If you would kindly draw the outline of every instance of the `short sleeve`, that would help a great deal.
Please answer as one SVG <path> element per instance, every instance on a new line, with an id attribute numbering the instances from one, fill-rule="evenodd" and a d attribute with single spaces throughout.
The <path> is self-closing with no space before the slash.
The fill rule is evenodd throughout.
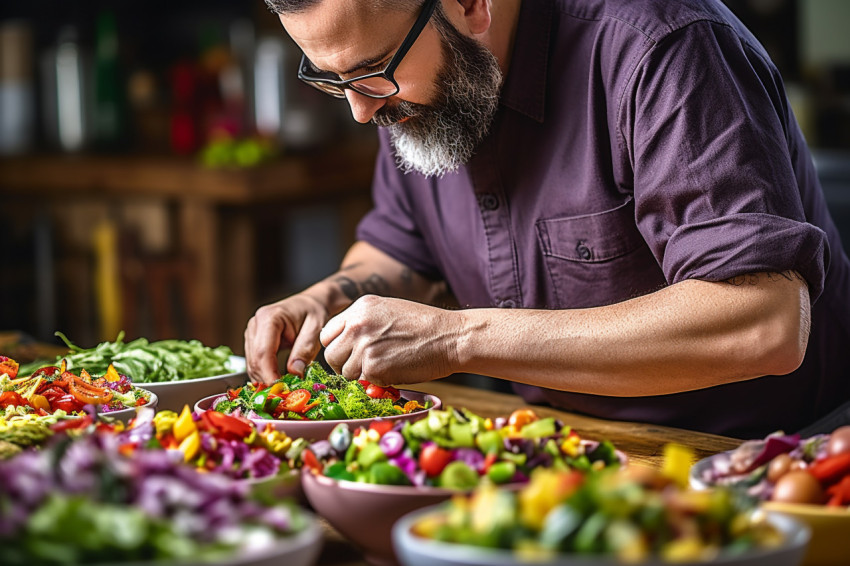
<path id="1" fill-rule="evenodd" d="M 411 188 L 406 175 L 397 168 L 387 132 L 380 130 L 380 144 L 372 186 L 373 208 L 359 223 L 356 233 L 357 239 L 369 243 L 423 276 L 433 280 L 443 279 L 433 259 L 433 255 L 419 229 L 408 192 Z"/>
<path id="2" fill-rule="evenodd" d="M 781 79 L 762 48 L 727 25 L 700 20 L 674 32 L 658 42 L 638 66 L 624 103 L 624 138 L 633 167 L 637 225 L 671 284 L 689 278 L 718 281 L 751 272 L 797 270 L 807 281 L 812 302 L 822 293 L 829 252 L 825 232 L 807 222 L 789 148 L 790 128 L 797 128 L 785 96 Z"/>

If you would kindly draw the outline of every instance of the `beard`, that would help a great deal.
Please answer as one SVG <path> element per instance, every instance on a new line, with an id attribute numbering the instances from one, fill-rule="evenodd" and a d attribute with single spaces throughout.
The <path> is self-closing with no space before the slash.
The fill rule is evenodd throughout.
<path id="1" fill-rule="evenodd" d="M 371 122 L 388 129 L 396 158 L 397 166 L 406 173 L 415 171 L 427 176 L 440 176 L 455 171 L 470 160 L 476 147 L 488 132 L 498 107 L 499 97 L 503 77 L 497 60 L 489 50 L 480 43 L 459 33 L 443 15 L 439 9 L 435 15 L 436 25 L 440 32 L 445 63 L 436 78 L 436 92 L 433 103 L 425 105 L 402 101 L 390 107 L 386 106 L 378 110 Z"/>

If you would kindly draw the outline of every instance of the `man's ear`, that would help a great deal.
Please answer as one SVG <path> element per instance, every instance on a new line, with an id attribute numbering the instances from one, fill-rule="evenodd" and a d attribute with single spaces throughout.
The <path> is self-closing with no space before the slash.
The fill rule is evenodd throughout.
<path id="1" fill-rule="evenodd" d="M 491 24 L 491 13 L 490 6 L 491 0 L 449 0 L 449 3 L 457 2 L 461 8 L 457 11 L 460 11 L 471 33 L 476 35 L 484 33 L 488 30 Z"/>

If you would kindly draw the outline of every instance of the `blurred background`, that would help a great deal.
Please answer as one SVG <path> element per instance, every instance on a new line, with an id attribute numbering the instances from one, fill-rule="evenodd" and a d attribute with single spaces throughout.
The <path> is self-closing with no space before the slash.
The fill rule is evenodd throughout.
<path id="1" fill-rule="evenodd" d="M 150 0 L 140 3 L 93 0 L 0 1 L 0 258 L 0 331 L 16 331 L 40 341 L 57 342 L 52 333 L 60 329 L 74 342 L 87 347 L 125 331 L 128 338 L 197 338 L 210 345 L 226 344 L 241 354 L 245 323 L 258 306 L 279 299 L 333 272 L 353 239 L 356 223 L 370 206 L 369 188 L 377 142 L 374 128 L 354 123 L 346 105 L 300 83 L 295 76 L 300 53 L 261 0 L 238 2 L 226 0 Z M 850 3 L 846 0 L 727 0 L 727 4 L 764 43 L 785 78 L 789 97 L 812 149 L 834 218 L 850 246 Z"/>

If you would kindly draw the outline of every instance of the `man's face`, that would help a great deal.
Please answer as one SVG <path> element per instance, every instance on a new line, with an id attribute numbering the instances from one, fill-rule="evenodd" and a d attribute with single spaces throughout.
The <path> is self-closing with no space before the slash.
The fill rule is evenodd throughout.
<path id="1" fill-rule="evenodd" d="M 483 45 L 459 31 L 442 17 L 439 8 L 393 75 L 401 89 L 398 94 L 387 99 L 373 99 L 347 89 L 346 96 L 356 120 L 364 123 L 369 120 L 382 127 L 388 128 L 400 168 L 406 171 L 417 171 L 425 175 L 440 175 L 455 170 L 472 156 L 475 147 L 485 135 L 496 111 L 502 76 L 496 59 Z M 372 8 L 371 2 L 361 3 L 356 0 L 325 0 L 306 12 L 279 16 L 282 24 L 313 64 L 320 69 L 337 73 L 344 79 L 384 69 L 419 14 Z"/>

